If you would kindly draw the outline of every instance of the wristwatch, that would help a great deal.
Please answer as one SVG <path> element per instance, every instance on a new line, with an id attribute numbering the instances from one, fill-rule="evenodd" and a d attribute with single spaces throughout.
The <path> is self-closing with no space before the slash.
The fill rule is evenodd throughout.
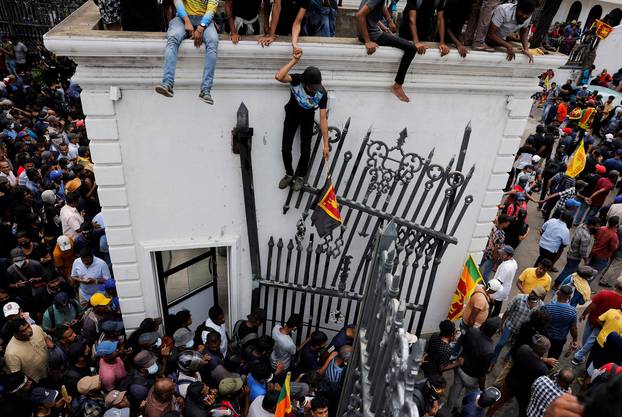
<path id="1" fill-rule="evenodd" d="M 200 25 L 199 26 L 205 29 L 206 29 L 207 25 L 204 23 L 200 23 Z"/>

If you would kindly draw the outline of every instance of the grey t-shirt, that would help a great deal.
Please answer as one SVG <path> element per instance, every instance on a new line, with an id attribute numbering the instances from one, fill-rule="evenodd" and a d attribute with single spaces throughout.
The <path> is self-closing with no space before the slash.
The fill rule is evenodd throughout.
<path id="1" fill-rule="evenodd" d="M 524 28 L 529 26 L 531 22 L 531 16 L 522 23 L 519 24 L 516 19 L 516 13 L 517 5 L 514 3 L 506 3 L 498 6 L 494 9 L 491 22 L 500 29 L 498 31 L 498 36 L 503 39 L 513 32 L 517 32 Z"/>
<path id="2" fill-rule="evenodd" d="M 247 417 L 274 417 L 274 413 L 270 413 L 270 412 L 263 409 L 262 404 L 264 397 L 264 395 L 256 397 L 250 405 Z"/>
<path id="3" fill-rule="evenodd" d="M 378 23 L 383 17 L 383 12 L 385 5 L 385 0 L 362 0 L 360 5 L 359 10 L 365 5 L 367 5 L 371 11 L 366 17 L 367 27 L 368 32 L 370 40 L 374 41 L 378 39 L 382 32 L 378 27 Z M 361 40 L 363 39 L 359 32 L 359 37 Z"/>
<path id="4" fill-rule="evenodd" d="M 278 362 L 282 362 L 286 370 L 291 366 L 291 359 L 296 352 L 296 345 L 290 336 L 282 334 L 280 330 L 282 326 L 277 324 L 274 327 L 272 331 L 272 337 L 275 343 L 271 356 L 271 365 L 275 368 Z"/>

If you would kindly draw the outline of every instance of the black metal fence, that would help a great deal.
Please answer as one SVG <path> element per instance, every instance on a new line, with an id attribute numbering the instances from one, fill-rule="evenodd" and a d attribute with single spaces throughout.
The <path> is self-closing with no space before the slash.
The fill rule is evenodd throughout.
<path id="1" fill-rule="evenodd" d="M 24 42 L 31 44 L 40 42 L 43 35 L 52 28 L 87 1 L 88 0 L 0 0 L 0 33 L 14 36 Z"/>

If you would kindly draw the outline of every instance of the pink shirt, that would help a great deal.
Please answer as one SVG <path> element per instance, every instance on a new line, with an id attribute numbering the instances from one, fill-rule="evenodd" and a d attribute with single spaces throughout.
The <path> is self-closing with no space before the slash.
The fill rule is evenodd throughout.
<path id="1" fill-rule="evenodd" d="M 125 378 L 127 374 L 125 370 L 124 365 L 121 359 L 117 357 L 114 364 L 106 363 L 102 357 L 99 362 L 99 376 L 104 390 L 108 392 L 115 389 L 116 383 Z"/>

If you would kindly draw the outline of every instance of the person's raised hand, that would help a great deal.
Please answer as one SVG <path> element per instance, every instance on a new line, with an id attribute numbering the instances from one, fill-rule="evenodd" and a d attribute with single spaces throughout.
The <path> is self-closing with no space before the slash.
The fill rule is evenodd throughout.
<path id="1" fill-rule="evenodd" d="M 296 61 L 299 61 L 301 58 L 303 54 L 302 48 L 298 50 L 294 50 L 292 56 Z"/>
<path id="2" fill-rule="evenodd" d="M 379 45 L 372 41 L 365 43 L 365 47 L 368 55 L 372 55 L 377 50 L 378 46 Z"/>
<path id="3" fill-rule="evenodd" d="M 414 44 L 414 45 L 417 50 L 417 53 L 421 54 L 425 54 L 428 48 L 427 47 L 424 43 L 420 42 L 418 42 Z"/>
<path id="4" fill-rule="evenodd" d="M 292 44 L 292 48 L 293 54 L 301 53 L 300 54 L 302 57 L 302 52 L 303 52 L 302 48 L 301 48 L 296 44 Z"/>

